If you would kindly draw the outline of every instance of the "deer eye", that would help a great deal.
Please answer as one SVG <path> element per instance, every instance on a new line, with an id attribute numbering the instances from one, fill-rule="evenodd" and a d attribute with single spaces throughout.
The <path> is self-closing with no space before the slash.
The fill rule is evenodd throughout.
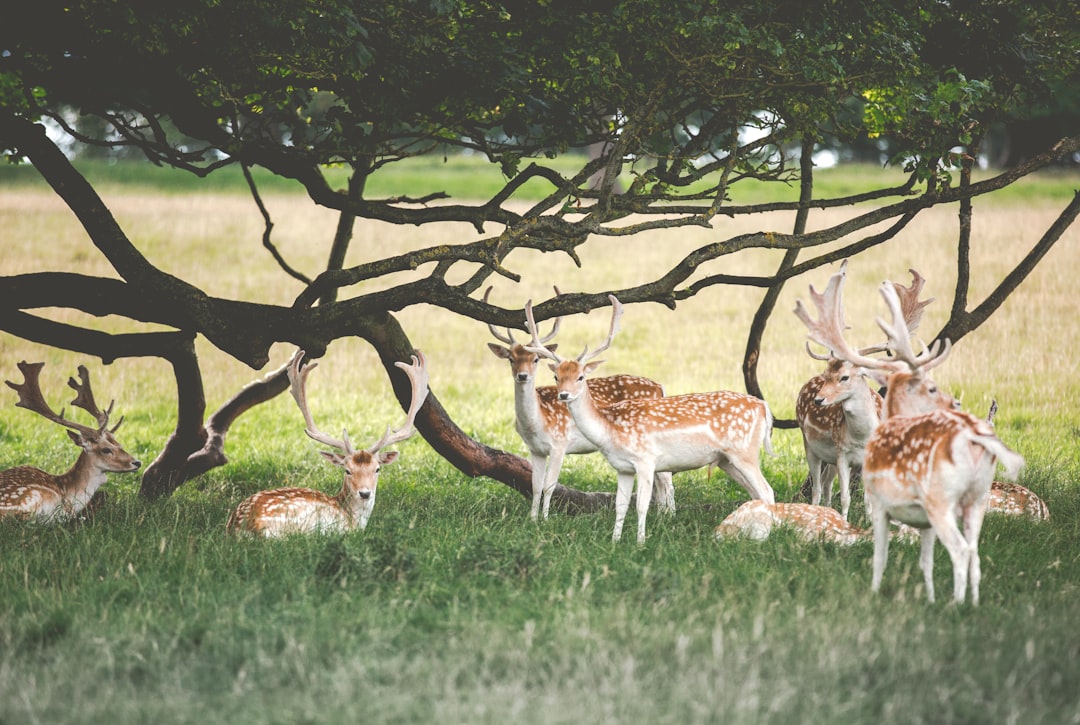
<path id="1" fill-rule="evenodd" d="M 106 447 L 102 449 L 101 450 L 102 455 L 110 456 L 113 454 L 113 450 L 108 447 Z"/>
<path id="2" fill-rule="evenodd" d="M 938 390 L 936 386 L 930 386 L 928 390 L 930 394 L 935 394 L 939 391 Z"/>
<path id="3" fill-rule="evenodd" d="M 842 375 L 840 379 L 841 382 L 846 382 L 850 379 L 850 375 Z"/>
<path id="4" fill-rule="evenodd" d="M 584 374 L 580 375 L 579 374 L 578 381 L 583 381 L 585 378 Z"/>

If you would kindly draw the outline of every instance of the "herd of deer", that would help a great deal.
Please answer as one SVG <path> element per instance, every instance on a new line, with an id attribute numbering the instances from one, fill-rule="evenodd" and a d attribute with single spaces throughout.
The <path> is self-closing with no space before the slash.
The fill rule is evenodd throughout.
<path id="1" fill-rule="evenodd" d="M 560 328 L 558 318 L 547 336 L 540 336 L 530 303 L 525 304 L 527 342 L 488 326 L 500 344 L 488 343 L 494 355 L 510 362 L 515 389 L 516 429 L 528 449 L 532 468 L 532 519 L 546 518 L 565 454 L 600 452 L 617 472 L 613 540 L 619 540 L 635 487 L 638 543 L 645 539 L 645 523 L 655 490 L 657 508 L 674 513 L 673 473 L 717 465 L 751 496 L 717 527 L 716 537 L 766 538 L 774 526 L 792 527 L 807 538 L 849 544 L 873 536 L 872 591 L 880 588 L 893 522 L 904 535 L 921 537 L 920 563 L 929 600 L 934 601 L 932 569 L 935 542 L 940 539 L 953 560 L 954 600 L 978 602 L 980 575 L 978 537 L 987 510 L 1047 518 L 1046 505 L 1026 487 L 993 480 L 998 463 L 1014 478 L 1024 461 L 996 437 L 991 422 L 961 411 L 955 399 L 938 388 L 928 373 L 948 357 L 949 342 L 914 352 L 911 337 L 929 300 L 918 300 L 924 281 L 915 270 L 910 288 L 886 281 L 880 290 L 893 319 L 877 321 L 888 342 L 857 350 L 846 342 L 842 298 L 846 261 L 821 293 L 809 288 L 817 319 L 799 301 L 794 312 L 807 327 L 809 339 L 828 350 L 827 356 L 807 351 L 827 366 L 800 390 L 796 408 L 812 484 L 812 503 L 778 503 L 760 468 L 760 449 L 771 453 L 772 414 L 764 400 L 729 390 L 667 396 L 661 384 L 635 375 L 591 376 L 617 333 L 623 307 L 613 295 L 611 328 L 604 343 L 569 360 L 558 356 L 552 340 Z M 339 440 L 318 430 L 307 405 L 307 377 L 315 365 L 298 349 L 287 367 L 290 391 L 303 416 L 307 436 L 334 450 L 319 453 L 344 471 L 343 487 L 336 496 L 297 486 L 261 491 L 243 500 L 228 517 L 226 531 L 274 537 L 296 532 L 363 530 L 373 510 L 380 467 L 395 461 L 399 453 L 385 449 L 412 436 L 415 418 L 428 394 L 427 362 L 418 350 L 410 363 L 396 363 L 411 380 L 411 400 L 405 422 L 365 449 L 354 449 L 345 430 Z M 85 366 L 68 383 L 78 394 L 72 403 L 96 418 L 97 428 L 76 423 L 51 410 L 40 390 L 39 376 L 44 363 L 21 363 L 24 383 L 6 383 L 18 393 L 18 405 L 62 425 L 82 452 L 69 472 L 55 476 L 28 465 L 0 471 L 0 515 L 54 523 L 73 519 L 84 510 L 109 473 L 135 471 L 141 463 L 123 449 L 108 426 L 112 404 L 103 412 L 96 406 Z M 871 533 L 848 523 L 852 475 L 860 470 Z M 539 361 L 549 359 L 556 385 L 536 386 Z M 839 479 L 840 512 L 830 507 L 834 479 Z M 867 382 L 886 388 L 884 398 Z"/>

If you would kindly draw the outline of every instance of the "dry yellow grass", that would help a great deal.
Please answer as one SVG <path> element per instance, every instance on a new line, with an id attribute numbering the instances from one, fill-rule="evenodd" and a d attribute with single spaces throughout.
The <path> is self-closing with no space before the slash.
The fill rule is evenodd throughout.
<path id="1" fill-rule="evenodd" d="M 936 376 L 974 412 L 984 412 L 992 395 L 1000 400 L 1002 420 L 1022 419 L 1061 436 L 1061 445 L 1075 445 L 1074 429 L 1080 427 L 1075 378 L 1077 323 L 1072 303 L 1080 265 L 1080 230 L 1072 228 L 1007 304 L 978 332 L 962 340 Z M 153 263 L 214 295 L 288 305 L 302 286 L 282 273 L 261 245 L 262 220 L 250 200 L 243 196 L 143 194 L 112 189 L 105 198 L 120 224 Z M 606 356 L 605 372 L 633 371 L 663 381 L 671 393 L 743 387 L 740 370 L 746 332 L 762 291 L 716 286 L 670 310 L 658 305 L 632 305 L 626 310 L 619 339 Z M 700 245 L 755 230 L 790 231 L 790 213 L 745 220 L 718 220 L 715 229 L 689 228 L 622 238 L 595 238 L 582 252 L 582 270 L 565 257 L 517 251 L 507 265 L 524 276 L 521 285 L 494 277 L 493 301 L 507 307 L 549 297 L 552 283 L 567 291 L 616 289 L 644 281 Z M 482 434 L 493 420 L 505 420 L 496 435 L 509 436 L 512 392 L 505 366 L 488 352 L 486 326 L 428 306 L 404 310 L 399 317 L 415 344 L 429 355 L 433 388 L 464 428 Z M 898 238 L 852 261 L 846 293 L 852 340 L 870 343 L 881 336 L 872 319 L 884 310 L 876 288 L 884 278 L 909 280 L 908 267 L 916 267 L 928 280 L 926 292 L 938 299 L 927 311 L 921 330 L 929 336 L 946 320 L 955 281 L 956 208 L 927 211 Z M 69 211 L 48 191 L 16 189 L 0 194 L 0 229 L 4 229 L 4 274 L 50 269 L 114 276 Z M 170 369 L 158 360 L 124 360 L 106 368 L 75 354 L 47 349 L 0 334 L 0 372 L 12 378 L 18 359 L 47 359 L 46 389 L 58 390 L 78 362 L 89 363 L 102 396 L 116 396 L 129 411 L 153 400 L 159 410 L 172 410 Z M 987 202 L 976 207 L 971 305 L 975 305 L 1026 252 L 1060 211 L 1055 205 L 999 207 Z M 804 330 L 790 311 L 809 283 L 821 289 L 835 266 L 794 281 L 784 290 L 766 335 L 758 377 L 777 417 L 792 417 L 797 388 L 820 366 L 803 351 Z M 337 217 L 300 196 L 272 196 L 266 200 L 275 222 L 274 240 L 291 265 L 314 275 L 324 262 Z M 349 400 L 363 398 L 387 411 L 390 399 L 383 374 L 371 349 L 356 340 L 334 343 L 317 385 Z M 360 221 L 355 232 L 349 264 L 423 246 L 473 240 L 477 234 L 467 225 L 438 225 L 421 229 Z M 201 348 L 210 405 L 218 403 L 259 374 L 204 344 Z M 605 336 L 610 316 L 604 310 L 565 320 L 559 343 L 572 352 Z M 750 252 L 726 257 L 700 273 L 768 273 L 779 262 L 780 252 Z M 823 228 L 851 211 L 812 213 L 810 227 Z M 9 395 L 0 406 L 6 425 L 22 426 L 30 415 L 14 415 Z M 292 351 L 282 344 L 274 350 L 273 365 L 282 364 Z M 89 320 L 96 328 L 121 329 L 118 320 Z M 74 313 L 50 311 L 56 319 L 77 319 Z M 172 421 L 153 421 L 167 431 Z"/>

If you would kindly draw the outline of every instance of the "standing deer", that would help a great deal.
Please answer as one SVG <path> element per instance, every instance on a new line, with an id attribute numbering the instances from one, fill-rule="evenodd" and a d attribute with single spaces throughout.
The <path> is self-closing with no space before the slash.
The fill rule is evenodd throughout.
<path id="1" fill-rule="evenodd" d="M 1023 458 L 1000 442 L 989 422 L 955 409 L 955 400 L 940 391 L 927 372 L 942 361 L 950 350 L 948 341 L 915 355 L 896 289 L 886 282 L 880 290 L 892 314 L 892 325 L 879 318 L 878 323 L 889 339 L 895 359 L 885 360 L 866 357 L 849 347 L 843 339 L 838 297 L 830 301 L 828 317 L 811 331 L 811 339 L 830 348 L 835 356 L 858 365 L 887 372 L 886 417 L 868 443 L 863 471 L 863 482 L 870 504 L 874 535 L 872 591 L 879 591 L 887 560 L 890 518 L 921 530 L 920 562 L 929 601 L 934 602 L 933 559 L 934 544 L 939 537 L 953 560 L 954 602 L 963 603 L 970 583 L 972 604 L 978 604 L 981 574 L 978 541 L 998 461 L 1013 478 L 1023 465 Z M 963 523 L 963 532 L 957 525 L 958 517 Z"/>
<path id="2" fill-rule="evenodd" d="M 531 518 L 537 521 L 541 506 L 544 520 L 548 517 L 551 497 L 557 483 L 564 456 L 568 454 L 584 454 L 596 452 L 598 448 L 579 432 L 565 404 L 557 399 L 555 386 L 536 386 L 536 374 L 540 355 L 514 340 L 510 328 L 503 336 L 494 326 L 489 324 L 490 333 L 503 345 L 488 343 L 489 349 L 499 358 L 509 361 L 515 386 L 515 428 L 529 452 L 532 469 L 532 499 Z M 627 399 L 664 397 L 662 384 L 643 377 L 628 375 L 613 375 L 588 381 L 590 392 L 598 405 L 604 406 Z M 674 512 L 674 495 L 670 473 L 658 473 L 655 480 L 659 508 Z M 534 343 L 553 353 L 557 344 L 548 344 L 558 332 L 561 318 L 556 318 L 551 331 Z M 483 297 L 486 303 L 490 286 Z M 527 307 L 531 315 L 531 302 Z"/>
<path id="3" fill-rule="evenodd" d="M 345 473 L 341 491 L 334 497 L 309 488 L 288 487 L 258 492 L 242 501 L 231 514 L 225 527 L 228 533 L 245 532 L 270 538 L 296 533 L 341 532 L 357 528 L 364 529 L 373 510 L 380 467 L 395 462 L 399 452 L 383 450 L 389 446 L 407 439 L 413 434 L 414 420 L 428 393 L 428 376 L 425 357 L 419 350 L 412 356 L 412 364 L 395 362 L 410 378 L 412 390 L 410 407 L 404 424 L 391 432 L 389 426 L 384 435 L 370 447 L 358 451 L 353 448 L 346 430 L 338 440 L 318 430 L 309 411 L 306 396 L 306 378 L 318 363 L 309 362 L 300 367 L 304 352 L 298 349 L 289 365 L 290 391 L 305 420 L 305 432 L 312 439 L 337 450 L 319 452 L 331 463 L 344 469 Z"/>
<path id="4" fill-rule="evenodd" d="M 71 520 L 86 508 L 97 490 L 106 481 L 106 473 L 136 471 L 142 463 L 124 450 L 113 434 L 123 421 L 123 417 L 109 430 L 108 424 L 113 402 L 102 412 L 95 403 L 86 366 L 78 366 L 79 381 L 69 377 L 68 384 L 77 394 L 71 405 L 85 410 L 97 421 L 98 428 L 82 425 L 64 418 L 64 409 L 57 415 L 46 402 L 40 388 L 39 375 L 45 363 L 28 363 L 24 361 L 17 364 L 25 379 L 21 385 L 6 380 L 7 385 L 18 393 L 17 407 L 25 408 L 67 428 L 68 435 L 82 451 L 70 471 L 60 475 L 53 475 L 33 466 L 22 466 L 0 471 L 0 517 L 15 517 L 41 522 L 55 523 Z"/>
<path id="5" fill-rule="evenodd" d="M 800 391 L 796 406 L 796 418 L 802 435 L 812 488 L 811 504 L 831 505 L 833 477 L 839 478 L 842 517 L 847 520 L 850 503 L 851 480 L 853 472 L 861 469 L 866 445 L 882 417 L 884 401 L 881 395 L 867 385 L 867 378 L 873 376 L 870 370 L 833 356 L 816 354 L 807 346 L 810 357 L 827 362 L 826 369 L 809 380 Z M 920 322 L 923 310 L 932 300 L 918 301 L 925 280 L 912 268 L 913 281 L 910 287 L 895 284 L 909 332 L 913 332 Z M 842 289 L 846 274 L 846 259 L 837 273 L 832 276 L 824 293 L 818 293 L 811 284 L 808 292 L 820 318 L 824 318 L 830 305 L 842 315 Z M 818 323 L 811 320 L 801 303 L 796 306 L 796 314 L 810 330 Z M 860 354 L 867 355 L 886 350 L 885 344 L 860 349 Z M 845 326 L 842 317 L 837 323 L 842 330 Z"/>
<path id="6" fill-rule="evenodd" d="M 609 347 L 616 333 L 623 306 L 613 295 L 609 295 L 613 310 L 611 328 L 606 342 L 590 354 L 588 346 L 576 360 L 563 360 L 540 344 L 530 311 L 528 322 L 533 341 L 528 349 L 555 362 L 549 368 L 555 373 L 559 400 L 566 403 L 577 427 L 600 451 L 617 472 L 616 515 L 613 540 L 619 541 L 635 482 L 637 487 L 637 542 L 644 542 L 646 519 L 656 471 L 676 472 L 717 465 L 747 490 L 751 497 L 775 502 L 775 494 L 760 470 L 759 456 L 762 445 L 771 453 L 770 436 L 773 418 L 765 402 L 750 395 L 727 391 L 691 394 L 659 398 L 627 400 L 604 407 L 596 405 L 585 379 L 601 362 L 592 360 Z"/>

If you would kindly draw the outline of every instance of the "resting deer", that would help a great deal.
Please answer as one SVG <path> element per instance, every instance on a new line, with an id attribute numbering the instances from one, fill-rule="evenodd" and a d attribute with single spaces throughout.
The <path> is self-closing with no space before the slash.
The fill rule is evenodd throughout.
<path id="1" fill-rule="evenodd" d="M 847 519 L 850 503 L 851 481 L 853 472 L 861 469 L 867 443 L 880 421 L 883 413 L 883 397 L 868 386 L 866 379 L 872 375 L 867 369 L 829 355 L 818 355 L 807 346 L 810 357 L 827 362 L 826 369 L 806 383 L 800 391 L 796 406 L 796 418 L 802 435 L 812 488 L 810 503 L 831 505 L 834 475 L 839 479 L 842 516 Z M 910 333 L 918 326 L 923 310 L 932 300 L 918 301 L 925 280 L 912 268 L 913 282 L 909 288 L 894 283 Z M 837 273 L 831 277 L 825 293 L 818 293 L 811 284 L 809 291 L 810 297 L 821 318 L 824 314 L 827 296 L 835 296 L 837 309 L 842 314 L 841 298 L 847 263 L 845 259 Z M 794 311 L 809 329 L 815 324 L 800 303 Z M 886 350 L 885 344 L 860 349 L 860 354 L 867 355 Z M 842 318 L 838 324 L 845 329 Z"/>
<path id="2" fill-rule="evenodd" d="M 765 402 L 750 395 L 727 391 L 691 394 L 659 398 L 628 400 L 605 407 L 596 405 L 585 379 L 602 362 L 592 360 L 608 348 L 613 340 L 622 312 L 622 304 L 611 294 L 613 312 L 610 332 L 605 343 L 590 353 L 588 348 L 575 360 L 563 360 L 540 344 L 529 307 L 528 322 L 533 341 L 529 349 L 555 362 L 550 367 L 555 374 L 559 399 L 566 403 L 577 427 L 600 451 L 617 472 L 616 516 L 613 540 L 619 541 L 636 478 L 637 541 L 644 542 L 646 518 L 656 471 L 676 472 L 717 465 L 747 490 L 751 497 L 774 502 L 774 492 L 760 471 L 759 455 L 762 445 L 771 453 L 770 439 L 772 416 Z"/>
<path id="3" fill-rule="evenodd" d="M 489 324 L 490 333 L 503 345 L 488 343 L 489 349 L 499 358 L 509 361 L 515 386 L 515 428 L 529 451 L 532 470 L 532 499 L 531 518 L 537 521 L 541 506 L 544 520 L 548 517 L 551 497 L 557 483 L 564 456 L 568 454 L 584 454 L 596 452 L 598 448 L 579 432 L 565 404 L 557 399 L 555 386 L 536 386 L 536 373 L 540 356 L 515 340 L 510 329 L 503 336 L 494 326 Z M 627 399 L 664 397 L 662 384 L 643 377 L 628 375 L 614 375 L 588 380 L 590 392 L 598 405 L 604 406 Z M 674 496 L 670 473 L 658 473 L 655 481 L 659 508 L 674 512 Z M 557 344 L 548 344 L 557 334 L 561 319 L 556 317 L 551 332 L 534 342 L 552 352 L 557 348 Z M 490 286 L 483 297 L 486 303 Z"/>
<path id="4" fill-rule="evenodd" d="M 366 527 L 374 506 L 380 467 L 395 462 L 399 452 L 383 450 L 412 436 L 415 417 L 428 394 L 428 376 L 425 357 L 417 350 L 410 365 L 402 362 L 394 363 L 407 374 L 412 384 L 411 402 L 404 424 L 391 432 L 389 426 L 384 435 L 374 444 L 358 451 L 353 448 L 347 433 L 343 431 L 342 439 L 336 439 L 318 430 L 309 411 L 306 396 L 307 375 L 317 366 L 317 362 L 309 362 L 300 367 L 304 352 L 298 349 L 289 365 L 290 391 L 305 420 L 305 432 L 311 439 L 337 450 L 320 452 L 331 464 L 344 468 L 345 474 L 341 490 L 335 497 L 309 488 L 290 487 L 258 492 L 241 502 L 229 517 L 225 529 L 230 533 L 246 532 L 270 538 L 296 533 L 339 532 Z"/>
<path id="5" fill-rule="evenodd" d="M 998 461 L 1012 478 L 1023 464 L 1023 458 L 998 440 L 990 423 L 954 408 L 955 400 L 941 392 L 926 373 L 948 356 L 949 341 L 914 354 L 895 287 L 885 282 L 880 290 L 892 314 L 892 324 L 877 320 L 889 339 L 894 358 L 887 360 L 866 357 L 849 347 L 843 338 L 838 295 L 826 300 L 826 318 L 811 331 L 811 339 L 831 349 L 836 357 L 888 374 L 885 404 L 886 417 L 868 443 L 863 471 L 863 484 L 870 504 L 874 535 L 872 591 L 879 591 L 887 559 L 890 518 L 920 529 L 921 543 L 920 561 L 929 601 L 934 601 L 933 554 L 935 541 L 940 538 L 953 560 L 954 602 L 963 603 L 970 584 L 972 603 L 978 604 L 981 573 L 977 544 Z M 957 525 L 957 518 L 963 521 L 963 532 Z"/>
<path id="6" fill-rule="evenodd" d="M 838 512 L 830 507 L 803 503 L 771 503 L 755 499 L 741 504 L 716 527 L 715 534 L 716 539 L 745 537 L 755 540 L 767 539 L 775 526 L 791 528 L 808 541 L 826 541 L 842 545 L 850 545 L 868 537 L 870 532 L 853 526 Z"/>
<path id="7" fill-rule="evenodd" d="M 85 509 L 110 472 L 128 472 L 137 470 L 142 464 L 124 449 L 113 435 L 123 421 L 122 417 L 112 428 L 108 428 L 113 402 L 102 412 L 95 402 L 86 366 L 78 366 L 79 381 L 69 377 L 68 384 L 77 394 L 71 405 L 85 410 L 97 421 L 97 429 L 66 419 L 63 408 L 58 416 L 46 402 L 40 388 L 39 375 L 45 363 L 28 363 L 24 361 L 17 364 L 25 379 L 22 384 L 5 381 L 20 396 L 16 406 L 27 409 L 67 428 L 68 435 L 82 451 L 70 471 L 60 475 L 53 475 L 33 466 L 20 466 L 0 472 L 0 517 L 15 517 L 41 522 L 64 522 L 72 519 Z"/>

